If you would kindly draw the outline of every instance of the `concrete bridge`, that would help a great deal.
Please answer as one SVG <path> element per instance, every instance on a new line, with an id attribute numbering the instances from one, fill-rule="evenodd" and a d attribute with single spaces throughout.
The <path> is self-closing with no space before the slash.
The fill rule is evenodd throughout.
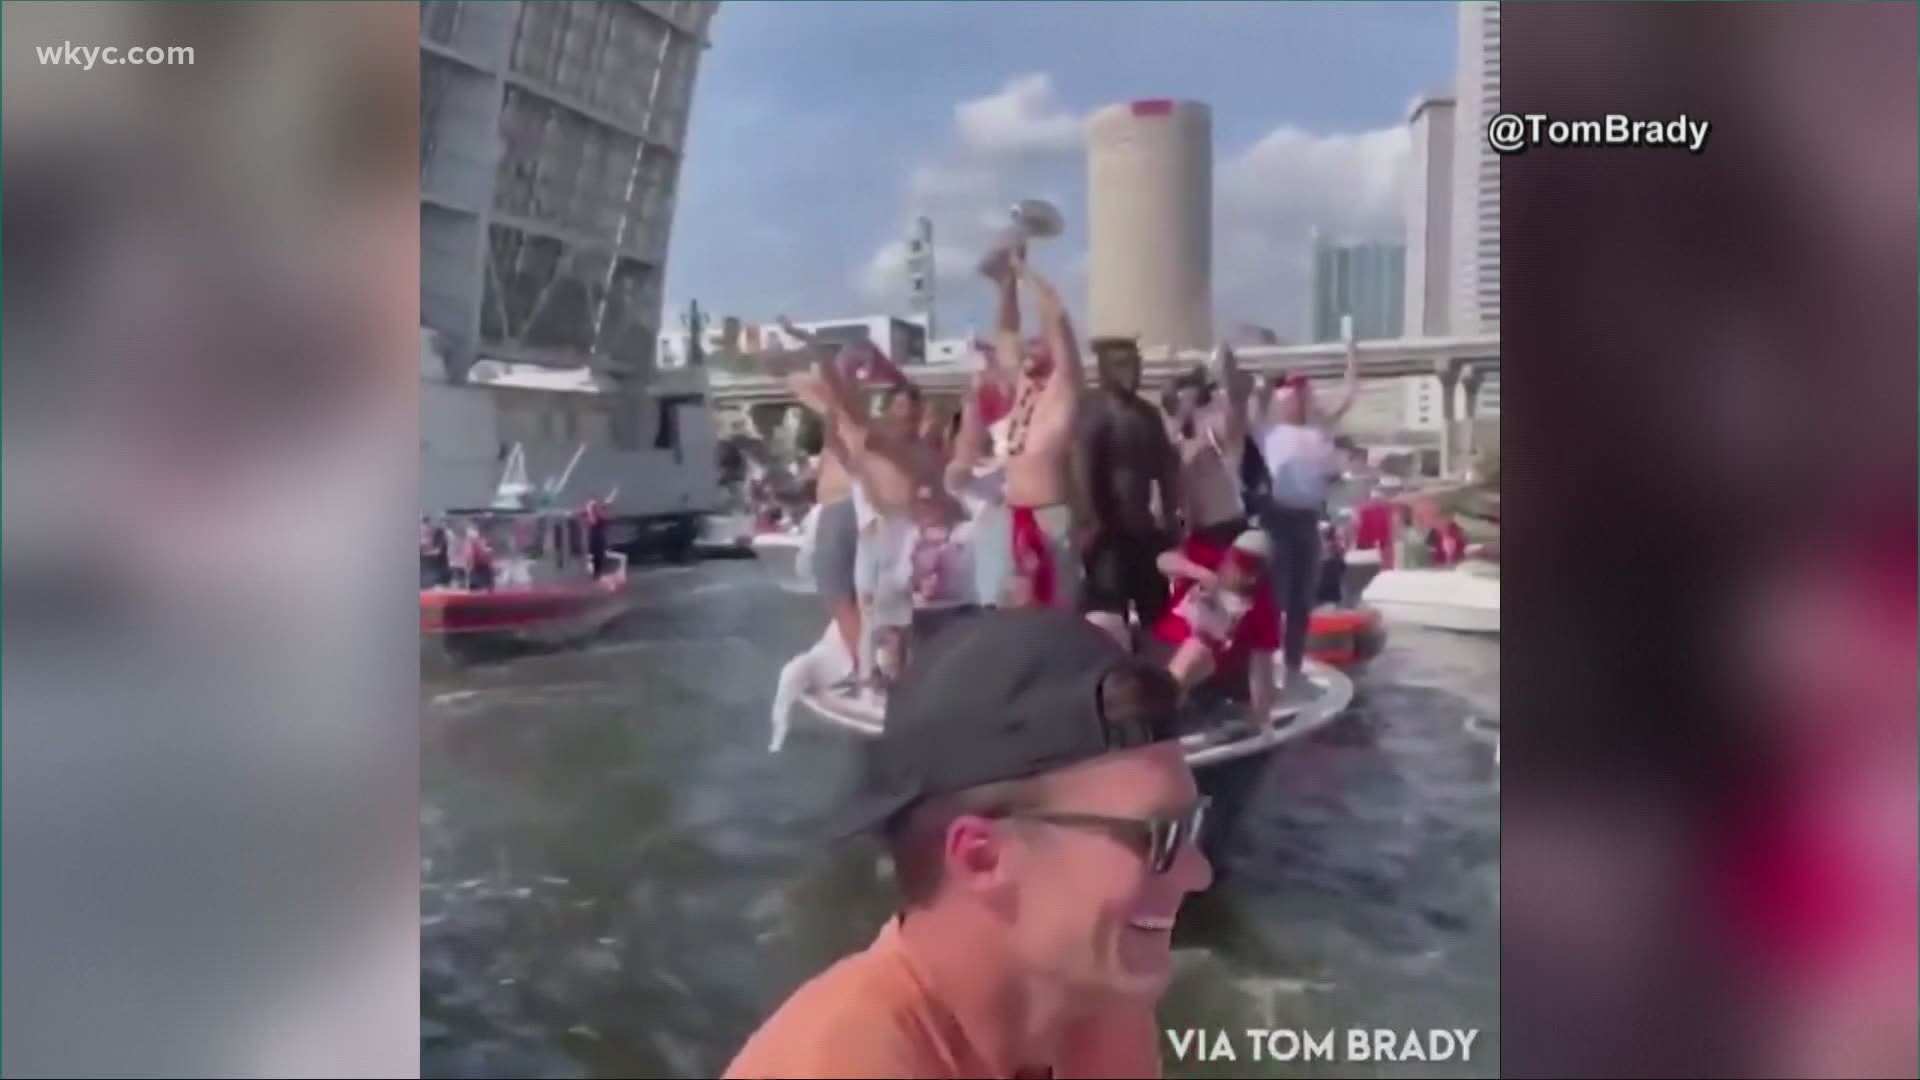
<path id="1" fill-rule="evenodd" d="M 1496 334 L 1453 337 L 1383 339 L 1357 342 L 1359 377 L 1369 379 L 1431 375 L 1442 383 L 1442 470 L 1452 470 L 1453 420 L 1474 420 L 1478 386 L 1485 372 L 1499 368 L 1499 341 Z M 708 397 L 716 412 L 740 414 L 756 430 L 771 431 L 788 407 L 797 404 L 781 376 L 740 375 L 709 368 Z M 1299 373 L 1315 380 L 1337 380 L 1344 374 L 1347 346 L 1342 341 L 1298 346 L 1249 346 L 1234 349 L 1241 369 L 1268 378 Z M 976 369 L 959 363 L 911 367 L 905 371 L 935 403 L 956 401 L 970 383 Z M 1143 367 L 1143 389 L 1154 391 L 1192 367 L 1209 362 L 1210 353 L 1195 351 L 1173 354 L 1148 352 Z M 1454 417 L 1454 387 L 1463 385 L 1467 388 L 1465 417 Z"/>
<path id="2" fill-rule="evenodd" d="M 1434 374 L 1444 383 L 1454 383 L 1499 366 L 1498 336 L 1481 335 L 1469 337 L 1384 339 L 1357 342 L 1360 377 L 1370 379 Z M 1296 346 L 1252 346 L 1235 349 L 1241 369 L 1269 377 L 1295 373 L 1318 379 L 1337 379 L 1344 373 L 1346 346 L 1340 342 Z M 762 375 L 739 375 L 710 369 L 709 396 L 715 407 L 794 403 L 782 378 Z M 927 393 L 935 396 L 958 395 L 969 385 L 974 369 L 960 364 L 908 367 L 907 374 Z M 1209 353 L 1194 351 L 1173 355 L 1148 353 L 1143 372 L 1143 385 L 1152 390 L 1211 357 Z"/>

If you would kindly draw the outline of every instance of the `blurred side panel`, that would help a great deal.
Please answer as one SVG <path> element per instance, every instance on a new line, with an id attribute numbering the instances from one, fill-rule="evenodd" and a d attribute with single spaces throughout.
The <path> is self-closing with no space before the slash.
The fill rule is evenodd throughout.
<path id="1" fill-rule="evenodd" d="M 1515 720 L 1503 743 L 1503 1066 L 1509 1075 L 1910 1077 L 1916 1074 L 1916 615 L 1916 23 L 1912 4 L 1501 4 L 1501 107 L 1515 113 L 1711 122 L 1704 153 L 1669 147 L 1529 150 L 1500 162 L 1507 612 L 1502 693 Z"/>
<path id="2" fill-rule="evenodd" d="M 4 8 L 4 810 L 4 1073 L 27 1076 L 407 1076 L 418 1070 L 418 657 L 411 543 L 417 466 L 418 8 L 411 4 L 8 3 Z M 84 66 L 67 45 L 192 49 L 169 64 Z"/>

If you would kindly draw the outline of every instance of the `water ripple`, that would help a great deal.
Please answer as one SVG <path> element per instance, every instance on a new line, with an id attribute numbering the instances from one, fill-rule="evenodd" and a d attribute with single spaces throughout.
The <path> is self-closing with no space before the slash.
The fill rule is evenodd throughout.
<path id="1" fill-rule="evenodd" d="M 816 602 L 767 585 L 751 562 L 725 562 L 638 575 L 638 610 L 601 646 L 466 672 L 422 695 L 430 725 L 421 778 L 423 1076 L 716 1076 L 740 1041 L 793 986 L 868 940 L 888 910 L 888 874 L 870 849 L 828 846 L 818 829 L 855 775 L 854 749 L 842 739 L 802 724 L 780 756 L 765 754 L 765 711 L 774 671 L 820 631 Z M 1190 903 L 1176 934 L 1177 979 L 1162 1012 L 1167 1026 L 1457 1026 L 1483 1029 L 1473 1067 L 1404 1066 L 1395 1076 L 1497 1075 L 1498 646 L 1469 639 L 1399 632 L 1360 683 L 1357 713 L 1268 761 L 1228 856 L 1231 872 L 1217 891 Z M 1281 1074 L 1278 1066 L 1240 1062 L 1240 1075 Z"/>

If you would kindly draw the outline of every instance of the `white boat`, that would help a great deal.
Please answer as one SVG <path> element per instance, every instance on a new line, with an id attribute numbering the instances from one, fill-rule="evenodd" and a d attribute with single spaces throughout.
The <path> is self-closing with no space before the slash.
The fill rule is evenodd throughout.
<path id="1" fill-rule="evenodd" d="M 744 513 L 709 514 L 702 519 L 700 533 L 695 543 L 695 552 L 704 558 L 719 558 L 742 557 L 753 554 L 751 543 L 754 534 L 755 520 L 753 515 Z"/>
<path id="2" fill-rule="evenodd" d="M 1311 698 L 1297 697 L 1275 704 L 1271 723 L 1257 730 L 1227 728 L 1190 734 L 1180 741 L 1189 766 L 1197 770 L 1261 755 L 1330 724 L 1349 710 L 1355 691 L 1351 680 L 1337 669 L 1309 659 L 1305 671 L 1315 691 Z M 837 689 L 804 693 L 799 700 L 813 715 L 829 725 L 866 737 L 879 737 L 883 728 L 883 701 L 874 693 L 857 690 Z"/>
<path id="3" fill-rule="evenodd" d="M 1493 564 L 1469 560 L 1455 568 L 1385 570 L 1376 575 L 1364 590 L 1364 604 L 1380 611 L 1388 622 L 1459 632 L 1497 635 L 1500 630 L 1500 594 L 1498 568 Z"/>
<path id="4" fill-rule="evenodd" d="M 758 533 L 751 539 L 750 546 L 755 556 L 766 568 L 776 583 L 786 591 L 803 594 L 811 594 L 815 592 L 809 557 L 810 548 L 803 530 L 783 530 Z"/>

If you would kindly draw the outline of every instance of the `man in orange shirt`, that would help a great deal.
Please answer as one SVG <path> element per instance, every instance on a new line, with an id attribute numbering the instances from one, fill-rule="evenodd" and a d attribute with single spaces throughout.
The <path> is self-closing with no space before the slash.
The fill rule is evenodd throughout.
<path id="1" fill-rule="evenodd" d="M 900 911 L 869 946 L 801 986 L 749 1041 L 724 1074 L 728 1078 L 1156 1078 L 1161 1075 L 1155 1007 L 1172 974 L 1171 931 L 1183 898 L 1210 885 L 1211 869 L 1195 843 L 1206 807 L 1174 737 L 1178 690 L 1168 673 L 1130 655 L 1108 636 L 1068 610 L 1006 610 L 981 613 L 947 629 L 916 657 L 888 698 L 884 732 L 875 748 L 874 787 L 846 822 L 853 832 L 881 826 L 891 850 L 902 895 Z"/>

